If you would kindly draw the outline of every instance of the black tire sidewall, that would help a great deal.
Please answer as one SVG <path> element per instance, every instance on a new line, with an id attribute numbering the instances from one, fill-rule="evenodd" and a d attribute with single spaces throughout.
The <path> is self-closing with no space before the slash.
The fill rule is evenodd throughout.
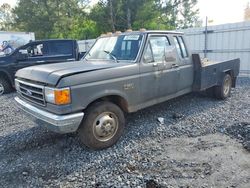
<path id="1" fill-rule="evenodd" d="M 92 149 L 99 150 L 99 149 L 103 149 L 109 147 L 113 145 L 118 141 L 122 134 L 124 130 L 125 124 L 125 120 L 123 111 L 116 105 L 110 102 L 99 102 L 90 106 L 86 111 L 84 118 L 80 127 L 78 131 L 80 138 L 83 143 L 83 144 Z M 118 120 L 118 128 L 116 134 L 110 140 L 106 141 L 99 141 L 99 140 L 95 138 L 93 131 L 93 123 L 97 116 L 104 112 L 111 112 L 115 114 L 117 116 Z"/>
<path id="2" fill-rule="evenodd" d="M 223 78 L 222 83 L 221 85 L 216 87 L 216 97 L 220 99 L 225 99 L 230 96 L 231 92 L 232 84 L 232 78 L 229 74 L 225 74 Z M 225 80 L 227 79 L 230 78 L 231 83 L 230 88 L 228 94 L 225 94 L 224 91 Z"/>
<path id="3" fill-rule="evenodd" d="M 0 77 L 0 84 L 4 87 L 4 91 L 3 94 L 6 94 L 11 92 L 12 90 L 12 88 L 8 80 L 5 79 Z"/>
<path id="4" fill-rule="evenodd" d="M 232 79 L 230 75 L 228 74 L 227 73 L 224 77 L 223 81 L 222 90 L 222 94 L 224 99 L 230 96 L 231 92 L 232 83 Z M 226 94 L 224 93 L 224 89 L 225 81 L 228 77 L 229 78 L 231 83 L 230 86 L 230 88 L 228 94 Z"/>

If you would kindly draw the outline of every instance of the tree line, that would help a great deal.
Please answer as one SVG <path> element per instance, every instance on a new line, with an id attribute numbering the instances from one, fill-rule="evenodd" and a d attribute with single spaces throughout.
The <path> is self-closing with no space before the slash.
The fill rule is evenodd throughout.
<path id="1" fill-rule="evenodd" d="M 14 8 L 12 8 L 7 4 L 3 4 L 0 8 L 0 30 L 9 31 L 24 31 L 35 32 L 36 39 L 55 38 L 88 39 L 95 38 L 101 34 L 107 32 L 124 31 L 128 29 L 137 30 L 141 28 L 170 30 L 175 29 L 192 27 L 201 25 L 198 15 L 199 11 L 196 7 L 198 0 L 100 0 L 94 4 L 87 0 L 19 0 Z"/>

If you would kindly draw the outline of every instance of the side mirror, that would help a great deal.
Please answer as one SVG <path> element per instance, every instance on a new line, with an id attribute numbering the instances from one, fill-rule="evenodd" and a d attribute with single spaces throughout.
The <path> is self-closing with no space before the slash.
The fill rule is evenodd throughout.
<path id="1" fill-rule="evenodd" d="M 165 48 L 165 61 L 168 62 L 175 62 L 177 59 L 175 49 L 173 46 L 169 46 Z"/>
<path id="2" fill-rule="evenodd" d="M 21 61 L 19 60 L 26 60 L 28 58 L 28 54 L 23 53 L 19 52 L 17 54 L 17 58 L 16 56 L 17 60 Z"/>

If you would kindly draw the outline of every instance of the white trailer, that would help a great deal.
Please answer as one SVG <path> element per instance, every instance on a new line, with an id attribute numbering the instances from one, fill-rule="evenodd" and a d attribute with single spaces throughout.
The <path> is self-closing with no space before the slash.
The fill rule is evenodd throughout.
<path id="1" fill-rule="evenodd" d="M 27 43 L 31 40 L 35 40 L 35 34 L 32 32 L 14 32 L 0 31 L 0 55 L 7 54 L 9 53 L 16 48 Z"/>

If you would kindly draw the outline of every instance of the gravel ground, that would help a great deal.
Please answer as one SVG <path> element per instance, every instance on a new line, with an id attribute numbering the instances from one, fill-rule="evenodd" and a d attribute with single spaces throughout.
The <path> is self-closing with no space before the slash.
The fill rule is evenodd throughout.
<path id="1" fill-rule="evenodd" d="M 62 135 L 50 132 L 26 119 L 25 115 L 18 109 L 13 99 L 15 94 L 0 96 L 0 187 L 139 187 L 250 187 L 250 155 L 249 151 L 250 133 L 250 78 L 240 78 L 236 89 L 233 89 L 231 97 L 223 102 L 197 94 L 190 94 L 138 112 L 127 116 L 127 126 L 124 134 L 120 141 L 113 147 L 102 151 L 92 151 L 82 146 L 76 134 Z M 158 116 L 164 118 L 164 123 L 160 124 L 157 120 Z"/>

